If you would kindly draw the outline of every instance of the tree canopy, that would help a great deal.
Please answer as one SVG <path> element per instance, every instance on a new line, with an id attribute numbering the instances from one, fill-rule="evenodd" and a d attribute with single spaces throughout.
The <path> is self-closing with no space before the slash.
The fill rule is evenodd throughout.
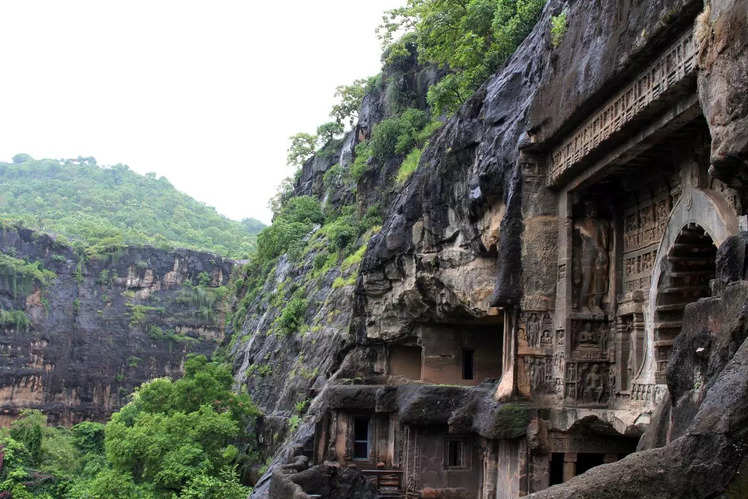
<path id="1" fill-rule="evenodd" d="M 39 410 L 27 410 L 6 430 L 0 430 L 0 450 L 5 458 L 0 471 L 0 494 L 7 490 L 15 498 L 45 497 L 96 498 L 183 498 L 242 499 L 251 491 L 239 482 L 238 463 L 252 461 L 249 435 L 244 431 L 257 411 L 248 396 L 230 391 L 233 379 L 228 365 L 209 361 L 204 356 L 187 356 L 184 377 L 176 381 L 164 377 L 145 383 L 133 394 L 129 403 L 113 415 L 108 423 L 82 422 L 70 429 L 49 427 L 45 417 Z"/>
<path id="2" fill-rule="evenodd" d="M 237 258 L 245 258 L 254 251 L 257 233 L 265 226 L 254 219 L 234 221 L 222 216 L 214 209 L 178 191 L 163 177 L 157 178 L 155 174 L 139 175 L 124 165 L 99 166 L 93 158 L 60 160 L 50 159 L 36 160 L 25 154 L 17 154 L 10 163 L 0 162 L 0 218 L 19 221 L 27 227 L 64 236 L 90 245 L 103 244 L 147 244 L 167 248 L 181 247 L 214 252 L 221 255 Z"/>
<path id="3" fill-rule="evenodd" d="M 403 44 L 415 41 L 420 61 L 425 64 L 433 64 L 448 71 L 447 75 L 429 90 L 428 101 L 435 115 L 454 112 L 487 78 L 501 67 L 531 30 L 538 18 L 546 0 L 408 0 L 405 6 L 387 11 L 378 29 L 379 36 L 386 48 L 385 54 L 399 54 Z"/>

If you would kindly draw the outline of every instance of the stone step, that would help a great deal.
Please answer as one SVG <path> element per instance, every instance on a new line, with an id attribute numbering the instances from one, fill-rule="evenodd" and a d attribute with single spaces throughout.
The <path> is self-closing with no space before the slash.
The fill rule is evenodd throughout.
<path id="1" fill-rule="evenodd" d="M 682 311 L 689 302 L 683 302 L 679 303 L 670 304 L 656 305 L 656 312 L 665 312 Z"/>
<path id="2" fill-rule="evenodd" d="M 658 294 L 682 294 L 688 296 L 699 296 L 705 292 L 708 292 L 708 286 L 699 285 L 701 286 L 676 286 L 661 288 L 658 290 Z"/>
<path id="3" fill-rule="evenodd" d="M 668 255 L 667 260 L 673 264 L 693 266 L 699 264 L 706 266 L 708 265 L 712 267 L 714 266 L 714 258 L 709 257 L 697 256 Z"/>
<path id="4" fill-rule="evenodd" d="M 664 321 L 655 323 L 654 330 L 665 330 L 680 329 L 682 326 L 682 321 L 678 320 L 679 321 Z"/>
<path id="5" fill-rule="evenodd" d="M 668 272 L 664 275 L 674 278 L 680 278 L 694 276 L 709 277 L 714 276 L 715 273 L 714 270 L 708 269 L 701 270 L 677 271 Z"/>
<path id="6" fill-rule="evenodd" d="M 655 348 L 672 347 L 674 342 L 674 339 L 662 339 L 654 342 Z"/>

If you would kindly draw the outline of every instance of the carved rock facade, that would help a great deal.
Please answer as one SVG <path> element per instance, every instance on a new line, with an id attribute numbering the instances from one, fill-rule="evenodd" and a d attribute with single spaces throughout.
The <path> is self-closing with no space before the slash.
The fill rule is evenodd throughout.
<path id="1" fill-rule="evenodd" d="M 703 405 L 718 396 L 705 387 L 745 383 L 745 363 L 728 363 L 746 336 L 739 326 L 723 326 L 741 313 L 733 303 L 743 297 L 745 282 L 726 284 L 717 277 L 726 271 L 716 249 L 730 239 L 730 248 L 745 248 L 730 238 L 747 229 L 744 128 L 748 98 L 734 87 L 746 84 L 745 2 L 717 2 L 696 20 L 703 2 L 662 0 L 634 5 L 624 2 L 549 2 L 538 25 L 503 70 L 484 85 L 444 128 L 424 153 L 421 168 L 391 204 L 382 232 L 372 240 L 362 263 L 353 322 L 356 344 L 312 405 L 294 449 L 287 447 L 285 457 L 304 452 L 311 462 L 355 466 L 384 492 L 410 497 L 515 497 L 546 490 L 543 497 L 581 497 L 682 496 L 693 458 L 725 467 L 720 482 L 694 489 L 698 498 L 728 488 L 746 447 L 732 424 L 697 452 L 681 452 L 684 460 L 666 464 L 672 476 L 667 486 L 626 478 L 626 494 L 615 495 L 616 480 L 596 466 L 615 462 L 621 473 L 644 466 L 647 457 L 634 451 L 660 447 L 652 456 L 661 462 L 693 443 L 715 412 Z M 673 365 L 687 356 L 683 344 L 691 315 L 705 302 L 714 303 L 701 319 L 716 338 L 730 337 L 729 346 L 716 339 L 711 370 L 691 358 L 685 375 Z M 549 45 L 549 17 L 566 10 L 570 26 L 558 49 Z M 688 375 L 699 395 L 671 401 L 672 391 Z M 739 398 L 726 410 L 736 412 L 746 401 Z M 255 491 L 258 497 L 268 493 L 262 480 Z M 721 102 L 729 88 L 730 107 Z"/>

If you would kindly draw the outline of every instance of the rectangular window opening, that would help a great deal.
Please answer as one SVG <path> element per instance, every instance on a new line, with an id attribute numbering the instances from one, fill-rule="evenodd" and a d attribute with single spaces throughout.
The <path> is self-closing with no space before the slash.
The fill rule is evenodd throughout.
<path id="1" fill-rule="evenodd" d="M 448 440 L 447 445 L 447 468 L 460 468 L 464 467 L 465 460 L 464 459 L 464 446 L 463 441 L 459 440 Z"/>
<path id="2" fill-rule="evenodd" d="M 354 447 L 353 451 L 354 455 L 354 459 L 361 460 L 367 460 L 369 457 L 369 428 L 370 418 L 367 416 L 354 417 Z"/>
<path id="3" fill-rule="evenodd" d="M 474 380 L 474 350 L 463 350 L 463 360 L 462 364 L 463 370 L 463 380 Z"/>

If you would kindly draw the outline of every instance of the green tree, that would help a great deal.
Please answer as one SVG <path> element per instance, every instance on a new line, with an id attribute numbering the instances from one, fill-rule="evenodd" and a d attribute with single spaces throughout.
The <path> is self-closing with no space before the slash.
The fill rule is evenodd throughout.
<path id="1" fill-rule="evenodd" d="M 334 121 L 320 125 L 317 130 L 317 134 L 322 143 L 325 144 L 340 136 L 344 131 L 344 125 L 338 122 Z"/>
<path id="2" fill-rule="evenodd" d="M 301 132 L 296 134 L 289 139 L 291 142 L 287 154 L 287 164 L 293 166 L 300 167 L 314 155 L 316 148 L 317 140 L 317 136 Z"/>
<path id="3" fill-rule="evenodd" d="M 380 38 L 394 55 L 403 51 L 397 45 L 396 36 L 404 31 L 415 34 L 419 59 L 424 63 L 436 65 L 448 71 L 447 75 L 429 90 L 428 100 L 435 115 L 454 112 L 479 86 L 507 60 L 533 27 L 546 0 L 408 0 L 404 7 L 390 10 L 385 15 L 378 29 Z"/>
<path id="4" fill-rule="evenodd" d="M 41 411 L 34 409 L 23 409 L 18 419 L 11 424 L 10 431 L 10 437 L 17 441 L 21 442 L 29 453 L 33 464 L 39 464 L 42 456 L 42 430 L 46 425 L 46 418 Z"/>
<path id="5" fill-rule="evenodd" d="M 352 84 L 338 86 L 335 93 L 336 103 L 331 110 L 330 115 L 338 124 L 343 125 L 347 122 L 349 126 L 353 126 L 358 116 L 358 112 L 366 92 L 368 81 L 367 79 L 357 79 Z"/>

